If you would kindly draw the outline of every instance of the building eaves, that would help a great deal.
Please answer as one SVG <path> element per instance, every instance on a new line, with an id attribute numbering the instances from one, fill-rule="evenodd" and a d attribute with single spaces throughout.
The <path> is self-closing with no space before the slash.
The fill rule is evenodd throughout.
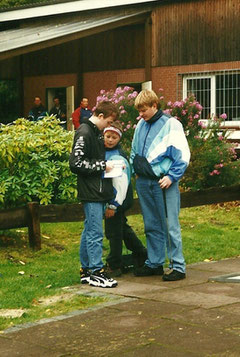
<path id="1" fill-rule="evenodd" d="M 91 16 L 83 20 L 75 19 L 69 20 L 64 23 L 57 23 L 55 21 L 42 25 L 38 23 L 26 27 L 4 31 L 1 32 L 0 43 L 0 60 L 49 47 L 57 45 L 101 32 L 123 26 L 143 22 L 149 14 L 149 11 L 145 10 L 129 14 L 121 13 L 123 14 L 112 14 L 108 16 L 97 17 Z"/>
<path id="2" fill-rule="evenodd" d="M 1 12 L 0 13 L 0 22 L 4 23 L 3 22 L 29 19 L 50 16 L 54 16 L 63 14 L 79 12 L 95 10 L 99 10 L 108 8 L 112 8 L 131 5 L 139 5 L 143 4 L 156 3 L 160 0 L 103 0 L 76 0 L 74 1 L 69 1 L 57 3 L 49 4 L 42 4 L 39 6 L 34 5 L 33 7 L 29 8 L 25 8 L 13 9 Z"/>

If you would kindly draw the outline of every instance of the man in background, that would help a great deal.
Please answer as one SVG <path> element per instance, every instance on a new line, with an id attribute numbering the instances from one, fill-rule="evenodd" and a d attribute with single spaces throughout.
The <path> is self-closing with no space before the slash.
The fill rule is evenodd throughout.
<path id="1" fill-rule="evenodd" d="M 38 121 L 42 119 L 47 115 L 47 111 L 45 107 L 43 105 L 40 97 L 39 96 L 35 96 L 34 101 L 34 105 L 29 112 L 28 117 L 29 120 L 32 121 Z"/>
<path id="2" fill-rule="evenodd" d="M 88 105 L 88 99 L 86 98 L 82 98 L 80 105 L 72 114 L 72 121 L 75 130 L 78 128 L 83 121 L 83 119 L 88 119 L 92 116 L 92 112 Z"/>
<path id="3" fill-rule="evenodd" d="M 54 105 L 51 109 L 49 115 L 55 115 L 62 123 L 63 128 L 65 129 L 67 128 L 66 121 L 66 109 L 65 105 L 61 104 L 60 101 L 59 96 L 58 98 L 57 96 L 53 98 Z"/>

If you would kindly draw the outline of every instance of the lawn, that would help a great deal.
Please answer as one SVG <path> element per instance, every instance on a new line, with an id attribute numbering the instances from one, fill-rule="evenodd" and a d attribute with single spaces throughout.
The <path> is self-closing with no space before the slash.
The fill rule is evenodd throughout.
<path id="1" fill-rule="evenodd" d="M 29 248 L 27 230 L 23 229 L 4 231 L 0 231 L 0 312 L 6 309 L 23 309 L 25 313 L 20 317 L 12 318 L 0 317 L 0 331 L 11 326 L 65 313 L 69 311 L 82 309 L 106 301 L 105 297 L 88 296 L 71 294 L 68 289 L 61 289 L 65 287 L 79 287 L 79 259 L 78 254 L 80 233 L 82 229 L 82 222 L 75 223 L 41 224 L 42 238 L 42 250 L 35 252 Z M 182 231 L 184 255 L 187 264 L 208 260 L 217 260 L 240 255 L 240 230 L 239 226 L 240 210 L 239 201 L 227 204 L 204 206 L 182 209 L 180 216 Z M 145 245 L 144 229 L 141 215 L 127 217 L 129 222 Z M 108 241 L 104 238 L 103 246 L 105 258 L 108 251 Z M 48 303 L 53 295 L 56 302 Z"/>

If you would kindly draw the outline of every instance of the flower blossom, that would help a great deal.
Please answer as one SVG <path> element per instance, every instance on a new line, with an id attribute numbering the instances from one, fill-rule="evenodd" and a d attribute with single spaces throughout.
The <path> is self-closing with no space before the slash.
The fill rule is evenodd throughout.
<path id="1" fill-rule="evenodd" d="M 211 176 L 218 175 L 220 175 L 220 171 L 219 171 L 215 169 L 216 170 L 214 170 L 208 174 Z"/>
<path id="2" fill-rule="evenodd" d="M 220 115 L 220 118 L 224 120 L 228 119 L 227 118 L 227 114 L 225 113 L 224 113 Z"/>

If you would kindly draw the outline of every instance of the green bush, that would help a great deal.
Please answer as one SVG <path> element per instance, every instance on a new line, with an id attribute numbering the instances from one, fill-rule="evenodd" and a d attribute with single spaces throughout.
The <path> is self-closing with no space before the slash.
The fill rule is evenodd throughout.
<path id="1" fill-rule="evenodd" d="M 59 124 L 59 120 L 52 117 L 48 117 L 38 122 L 31 122 L 25 119 L 18 119 L 11 125 L 2 125 L 0 129 L 0 207 L 3 208 L 22 205 L 29 201 L 37 201 L 41 204 L 68 202 L 72 202 L 76 201 L 77 194 L 76 185 L 76 176 L 71 173 L 69 168 L 68 161 L 73 139 L 73 133 L 65 131 Z"/>

